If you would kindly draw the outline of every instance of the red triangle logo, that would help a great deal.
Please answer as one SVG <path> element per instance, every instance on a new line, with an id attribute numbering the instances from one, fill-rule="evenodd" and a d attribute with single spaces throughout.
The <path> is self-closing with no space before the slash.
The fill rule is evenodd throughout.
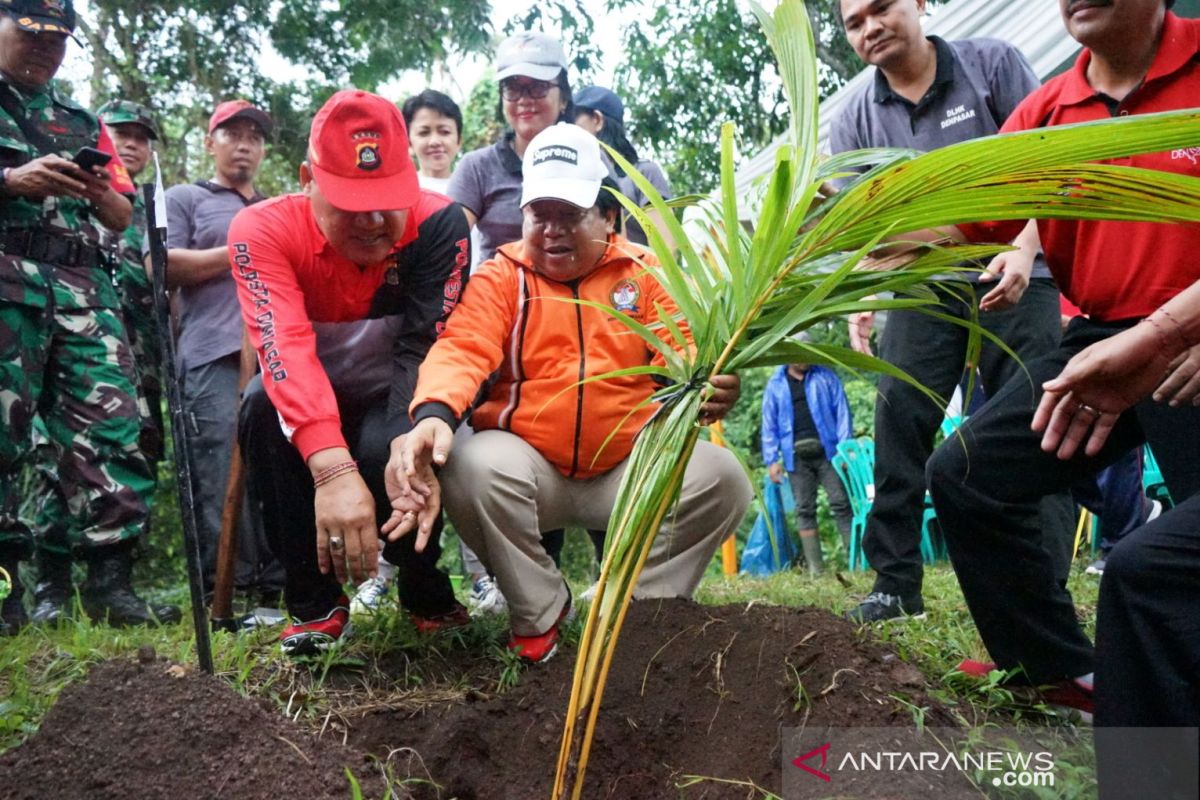
<path id="1" fill-rule="evenodd" d="M 825 744 L 812 750 L 805 754 L 800 756 L 792 761 L 793 765 L 818 778 L 826 782 L 831 782 L 831 776 L 827 774 L 819 769 L 816 769 L 803 762 L 820 755 L 820 767 L 824 768 L 826 764 L 828 752 L 832 743 L 825 743 Z"/>

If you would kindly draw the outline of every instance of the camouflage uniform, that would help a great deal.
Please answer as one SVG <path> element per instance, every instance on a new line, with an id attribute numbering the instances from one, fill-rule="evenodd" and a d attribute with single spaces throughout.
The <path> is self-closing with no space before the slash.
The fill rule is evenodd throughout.
<path id="1" fill-rule="evenodd" d="M 142 529 L 153 484 L 151 469 L 137 447 L 140 427 L 133 356 L 125 332 L 119 298 L 100 253 L 101 230 L 85 200 L 51 196 L 43 201 L 7 196 L 0 205 L 0 379 L 0 546 L 29 543 L 28 529 L 17 518 L 16 476 L 19 460 L 30 452 L 34 414 L 41 416 L 58 459 L 58 475 L 75 544 L 87 550 L 136 538 Z M 27 122 L 53 144 L 53 151 L 68 159 L 82 146 L 97 146 L 101 133 L 98 119 L 48 86 L 26 91 L 6 83 L 0 89 L 14 95 Z M 10 112 L 0 108 L 0 166 L 15 166 L 48 153 L 30 142 Z M 16 239 L 32 231 L 43 231 L 38 247 L 58 253 L 17 255 Z"/>
<path id="2" fill-rule="evenodd" d="M 162 413 L 161 353 L 155 316 L 152 282 L 143 265 L 143 244 L 146 233 L 145 199 L 139 191 L 134 197 L 132 223 L 123 232 L 115 233 L 106 228 L 101 229 L 101 243 L 117 264 L 113 280 L 119 297 L 127 336 L 132 350 L 137 377 L 138 406 L 141 423 L 139 446 L 151 469 L 151 498 L 157 487 L 157 464 L 163 457 L 164 427 Z M 36 497 L 35 540 L 38 549 L 57 554 L 67 554 L 70 549 L 70 502 L 59 485 L 54 451 L 40 418 L 35 425 L 37 471 L 31 493 Z M 101 107 L 97 113 L 106 124 L 136 123 L 145 127 L 151 139 L 158 139 L 157 127 L 149 108 L 130 101 L 114 100 Z"/>

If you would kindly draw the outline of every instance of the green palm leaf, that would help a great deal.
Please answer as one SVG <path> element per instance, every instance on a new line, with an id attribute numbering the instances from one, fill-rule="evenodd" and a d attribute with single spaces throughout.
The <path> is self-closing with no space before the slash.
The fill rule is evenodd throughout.
<path id="1" fill-rule="evenodd" d="M 669 375 L 674 387 L 656 394 L 660 409 L 642 431 L 629 458 L 609 526 L 609 546 L 578 653 L 553 794 L 555 800 L 580 797 L 607 672 L 634 587 L 657 534 L 677 500 L 685 469 L 699 435 L 696 419 L 709 377 L 742 368 L 803 361 L 889 375 L 915 385 L 912 378 L 884 361 L 843 348 L 795 343 L 788 337 L 815 324 L 859 310 L 913 309 L 969 327 L 968 357 L 975 357 L 986 335 L 975 323 L 944 316 L 930 282 L 965 268 L 957 265 L 1007 250 L 1007 245 L 948 245 L 928 248 L 902 269 L 874 272 L 857 269 L 860 257 L 889 235 L 964 222 L 1042 218 L 1118 219 L 1144 221 L 1200 221 L 1200 181 L 1189 177 L 1089 162 L 1189 146 L 1200 137 L 1200 111 L 1175 112 L 985 138 L 921 155 L 905 150 L 873 150 L 820 159 L 817 152 L 817 95 L 815 50 L 803 0 L 783 0 L 772 14 L 754 6 L 776 58 L 792 113 L 789 143 L 778 152 L 774 168 L 758 198 L 738 198 L 733 185 L 734 130 L 729 123 L 722 129 L 721 185 L 717 199 L 683 198 L 667 203 L 631 163 L 609 150 L 661 218 L 680 252 L 672 252 L 645 210 L 618 194 L 625 210 L 642 224 L 657 262 L 644 264 L 676 304 L 687 326 L 663 320 L 664 338 L 656 326 L 633 327 L 634 334 L 662 342 L 686 335 L 692 340 L 656 374 Z M 820 192 L 821 182 L 838 177 L 849 179 L 843 191 L 826 198 Z M 687 206 L 696 217 L 696 230 L 685 230 L 672 211 Z M 739 220 L 738 207 L 757 208 L 752 233 Z"/>

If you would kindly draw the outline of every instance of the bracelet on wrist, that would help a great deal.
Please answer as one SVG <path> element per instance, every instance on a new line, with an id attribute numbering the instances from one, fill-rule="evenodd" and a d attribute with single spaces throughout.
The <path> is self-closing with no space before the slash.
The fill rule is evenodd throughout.
<path id="1" fill-rule="evenodd" d="M 314 487 L 319 487 L 329 482 L 335 478 L 347 472 L 358 471 L 358 462 L 354 460 L 349 460 L 334 464 L 318 472 L 314 477 Z"/>
<path id="2" fill-rule="evenodd" d="M 1178 323 L 1173 326 L 1166 326 L 1155 319 L 1155 313 L 1142 319 L 1142 323 L 1148 323 L 1155 331 L 1158 337 L 1164 353 L 1173 357 L 1177 354 L 1188 350 L 1191 346 Z M 1173 320 L 1170 314 L 1165 314 L 1167 318 Z"/>

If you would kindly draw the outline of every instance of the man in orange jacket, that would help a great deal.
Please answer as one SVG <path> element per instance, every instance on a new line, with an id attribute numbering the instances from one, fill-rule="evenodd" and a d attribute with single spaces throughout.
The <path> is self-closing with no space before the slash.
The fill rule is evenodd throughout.
<path id="1" fill-rule="evenodd" d="M 652 326 L 660 307 L 671 314 L 676 305 L 614 229 L 620 208 L 613 194 L 601 190 L 607 175 L 596 140 L 576 125 L 557 124 L 532 139 L 523 159 L 523 240 L 504 246 L 473 275 L 471 287 L 422 366 L 411 407 L 414 429 L 394 446 L 386 475 L 394 498 L 409 488 L 409 475 L 423 475 L 430 493 L 422 514 L 396 514 L 388 527 L 406 531 L 419 522 L 418 549 L 422 546 L 444 491 L 445 506 L 461 537 L 492 571 L 509 603 L 512 635 L 508 646 L 528 661 L 543 662 L 556 652 L 559 625 L 571 612 L 570 590 L 541 543 L 541 532 L 566 526 L 606 529 L 633 440 L 655 409 L 645 402 L 659 386 L 646 374 L 588 382 L 589 377 L 649 363 L 657 354 L 599 306 L 609 306 Z M 720 541 L 739 525 L 753 492 L 738 462 L 729 452 L 701 441 L 688 467 L 678 508 L 658 537 L 635 592 L 640 598 L 686 596 L 693 592 Z M 702 410 L 702 422 L 723 418 L 739 396 L 737 376 L 714 377 L 714 393 Z M 486 380 L 497 375 L 470 419 L 476 434 L 458 440 L 450 457 L 454 429 L 464 420 Z M 431 462 L 443 465 L 440 488 L 428 472 Z"/>

